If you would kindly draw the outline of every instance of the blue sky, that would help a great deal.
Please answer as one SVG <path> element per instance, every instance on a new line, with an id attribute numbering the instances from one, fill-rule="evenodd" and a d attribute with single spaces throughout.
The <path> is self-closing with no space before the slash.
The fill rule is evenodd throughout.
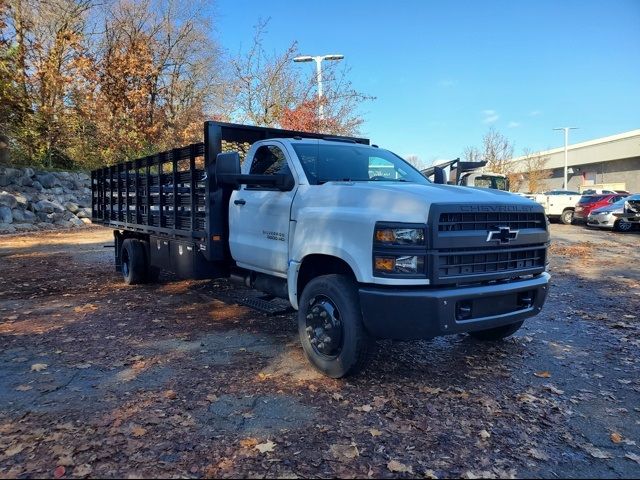
<path id="1" fill-rule="evenodd" d="M 380 145 L 401 155 L 416 154 L 428 165 L 435 159 L 459 157 L 466 146 L 478 144 L 491 125 L 512 140 L 517 155 L 525 148 L 544 149 L 563 145 L 562 135 L 551 128 L 568 125 L 581 128 L 571 132 L 571 143 L 640 128 L 640 0 L 486 1 L 354 1 L 218 0 L 215 7 L 218 39 L 230 54 L 250 44 L 254 25 L 261 19 L 270 18 L 265 44 L 268 50 L 281 51 L 296 39 L 303 54 L 343 53 L 351 71 L 350 77 L 356 89 L 377 98 L 361 106 L 365 121 L 361 133 Z M 312 64 L 300 64 L 300 68 L 312 68 Z"/>

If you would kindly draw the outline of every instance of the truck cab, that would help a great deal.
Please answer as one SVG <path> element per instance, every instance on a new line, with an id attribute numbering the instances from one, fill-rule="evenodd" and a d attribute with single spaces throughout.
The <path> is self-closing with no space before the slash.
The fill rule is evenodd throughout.
<path id="1" fill-rule="evenodd" d="M 302 347 L 312 366 L 335 379 L 355 373 L 365 365 L 377 338 L 412 340 L 466 332 L 480 340 L 498 340 L 515 333 L 526 318 L 539 313 L 546 298 L 549 278 L 546 272 L 549 235 L 543 208 L 530 200 L 497 190 L 464 188 L 433 183 L 397 155 L 358 139 L 221 124 L 205 127 L 205 136 L 213 131 L 201 150 L 205 153 L 204 175 L 194 172 L 151 173 L 146 180 L 140 180 L 140 170 L 163 159 L 141 160 L 131 183 L 132 171 L 112 169 L 95 174 L 96 222 L 116 226 L 116 265 L 130 281 L 133 268 L 139 271 L 132 278 L 144 281 L 147 269 L 173 269 L 184 254 L 195 271 L 183 270 L 183 276 L 217 277 L 225 276 L 288 301 L 297 312 L 298 329 Z M 250 133 L 254 140 L 245 155 L 240 149 L 213 148 L 222 139 L 238 134 L 241 141 Z M 198 218 L 206 218 L 201 231 L 179 231 L 155 226 L 184 225 L 189 216 L 198 225 Z M 159 221 L 144 215 L 155 212 L 145 206 L 160 203 Z M 152 191 L 138 186 L 160 184 L 157 201 Z M 142 211 L 127 217 L 122 211 Z"/>

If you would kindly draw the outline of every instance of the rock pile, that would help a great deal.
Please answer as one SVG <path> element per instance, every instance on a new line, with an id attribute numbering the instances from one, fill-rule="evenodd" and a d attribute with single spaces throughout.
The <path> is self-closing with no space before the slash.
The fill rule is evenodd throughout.
<path id="1" fill-rule="evenodd" d="M 21 231 L 32 231 L 46 229 L 79 227 L 91 223 L 91 192 L 90 177 L 86 173 L 68 172 L 53 172 L 37 171 L 31 168 L 18 168 L 0 167 L 0 233 L 13 233 Z"/>

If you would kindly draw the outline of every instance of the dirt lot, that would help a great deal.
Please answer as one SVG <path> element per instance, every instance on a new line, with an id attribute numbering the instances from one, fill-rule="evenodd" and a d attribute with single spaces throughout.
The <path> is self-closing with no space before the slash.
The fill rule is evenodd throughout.
<path id="1" fill-rule="evenodd" d="M 398 477 L 640 477 L 640 234 L 619 234 L 589 231 L 579 227 L 552 225 L 552 294 L 541 315 L 528 321 L 516 337 L 497 344 L 481 344 L 464 335 L 411 343 L 381 341 L 371 367 L 358 377 L 338 382 L 317 375 L 302 358 L 293 314 L 268 316 L 236 304 L 231 287 L 224 281 L 165 281 L 157 285 L 126 287 L 112 268 L 111 231 L 98 228 L 25 236 L 0 236 L 0 477 L 212 477 Z"/>

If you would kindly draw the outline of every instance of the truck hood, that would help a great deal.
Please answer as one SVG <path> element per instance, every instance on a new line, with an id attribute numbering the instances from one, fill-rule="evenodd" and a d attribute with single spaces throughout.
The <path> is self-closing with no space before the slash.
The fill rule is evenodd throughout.
<path id="1" fill-rule="evenodd" d="M 424 185 L 412 183 L 394 182 L 354 182 L 348 184 L 349 187 L 363 192 L 372 191 L 378 192 L 385 191 L 401 195 L 403 194 L 421 197 L 431 202 L 446 203 L 464 203 L 468 201 L 508 203 L 510 204 L 517 203 L 531 204 L 531 201 L 525 197 L 500 190 L 484 188 L 434 184 Z M 349 182 L 332 182 L 336 185 L 345 185 Z"/>
<path id="2" fill-rule="evenodd" d="M 433 184 L 425 185 L 397 182 L 328 182 L 318 186 L 300 186 L 296 199 L 298 206 L 322 210 L 338 208 L 343 209 L 375 211 L 376 215 L 380 221 L 390 221 L 423 223 L 427 221 L 430 206 L 434 204 L 491 205 L 519 205 L 525 207 L 534 207 L 535 211 L 542 211 L 542 207 L 537 203 L 525 197 L 498 190 L 490 189 Z"/>

